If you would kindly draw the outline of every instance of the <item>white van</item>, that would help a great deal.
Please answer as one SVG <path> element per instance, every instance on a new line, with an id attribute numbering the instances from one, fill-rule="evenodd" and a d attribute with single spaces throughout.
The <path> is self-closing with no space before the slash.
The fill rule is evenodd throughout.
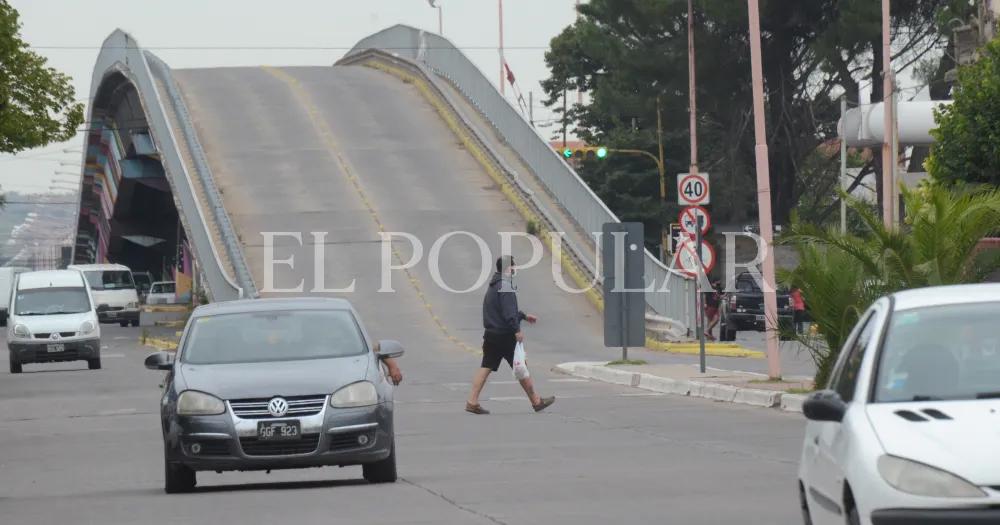
<path id="1" fill-rule="evenodd" d="M 86 360 L 90 369 L 101 369 L 100 342 L 100 329 L 96 309 L 86 280 L 78 270 L 51 270 L 21 273 L 16 277 L 10 306 L 7 338 L 11 373 L 21 373 L 23 363 L 52 362 Z"/>
<path id="2" fill-rule="evenodd" d="M 123 327 L 130 325 L 139 327 L 139 298 L 131 271 L 128 267 L 117 264 L 83 264 L 68 266 L 68 269 L 81 271 L 88 282 L 100 322 L 117 322 Z"/>
<path id="3" fill-rule="evenodd" d="M 23 272 L 30 271 L 30 268 L 20 267 L 0 267 L 0 326 L 6 326 L 6 322 L 8 315 L 8 310 L 11 299 L 11 293 L 13 289 L 13 283 L 16 275 Z"/>

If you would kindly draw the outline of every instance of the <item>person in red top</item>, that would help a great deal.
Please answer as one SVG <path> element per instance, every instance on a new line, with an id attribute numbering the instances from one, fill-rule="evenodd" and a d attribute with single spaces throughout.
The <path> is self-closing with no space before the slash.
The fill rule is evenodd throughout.
<path id="1" fill-rule="evenodd" d="M 803 326 L 805 318 L 805 302 L 801 290 L 796 287 L 792 287 L 789 294 L 793 310 L 793 318 L 796 334 L 803 334 Z"/>

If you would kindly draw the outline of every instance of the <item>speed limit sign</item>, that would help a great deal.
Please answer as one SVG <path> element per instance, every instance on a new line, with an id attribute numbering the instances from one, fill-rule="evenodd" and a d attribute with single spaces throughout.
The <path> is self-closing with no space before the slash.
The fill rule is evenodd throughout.
<path id="1" fill-rule="evenodd" d="M 678 204 L 685 206 L 702 205 L 709 204 L 710 200 L 709 175 L 706 173 L 682 173 L 677 175 L 677 186 Z"/>

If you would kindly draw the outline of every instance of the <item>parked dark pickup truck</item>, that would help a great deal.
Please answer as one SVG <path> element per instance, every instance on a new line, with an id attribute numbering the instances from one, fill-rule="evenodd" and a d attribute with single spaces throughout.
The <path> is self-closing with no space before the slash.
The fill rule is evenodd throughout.
<path id="1" fill-rule="evenodd" d="M 736 279 L 736 290 L 726 294 L 720 306 L 720 341 L 734 341 L 738 331 L 756 331 L 761 332 L 765 330 L 764 316 L 763 293 L 750 273 L 745 272 L 738 275 Z M 777 298 L 780 332 L 782 336 L 791 329 L 793 320 L 793 312 L 788 292 L 784 290 L 778 290 Z"/>

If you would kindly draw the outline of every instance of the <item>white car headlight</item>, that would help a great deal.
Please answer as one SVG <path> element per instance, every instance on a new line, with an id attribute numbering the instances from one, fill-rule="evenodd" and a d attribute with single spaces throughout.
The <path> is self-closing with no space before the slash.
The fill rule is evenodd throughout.
<path id="1" fill-rule="evenodd" d="M 198 391 L 188 390 L 181 393 L 178 399 L 177 406 L 177 415 L 215 415 L 225 413 L 225 403 L 220 399 L 214 396 Z"/>
<path id="2" fill-rule="evenodd" d="M 985 497 L 986 495 L 981 489 L 969 482 L 955 475 L 940 469 L 910 460 L 888 455 L 883 455 L 878 460 L 878 470 L 888 484 L 900 491 L 919 496 L 964 498 Z"/>
<path id="3" fill-rule="evenodd" d="M 137 302 L 129 302 L 126 306 L 126 308 L 131 309 L 135 309 L 139 307 L 139 303 Z"/>
<path id="4" fill-rule="evenodd" d="M 19 337 L 25 338 L 29 338 L 31 334 L 26 325 L 20 324 L 14 325 L 13 332 L 14 336 Z"/>
<path id="5" fill-rule="evenodd" d="M 378 400 L 377 392 L 375 386 L 371 383 L 366 381 L 362 381 L 343 387 L 331 396 L 330 405 L 335 408 L 345 408 L 367 406 L 377 404 Z"/>
<path id="6" fill-rule="evenodd" d="M 95 324 L 91 321 L 87 320 L 82 323 L 78 332 L 82 335 L 88 335 L 94 332 L 96 328 Z"/>

